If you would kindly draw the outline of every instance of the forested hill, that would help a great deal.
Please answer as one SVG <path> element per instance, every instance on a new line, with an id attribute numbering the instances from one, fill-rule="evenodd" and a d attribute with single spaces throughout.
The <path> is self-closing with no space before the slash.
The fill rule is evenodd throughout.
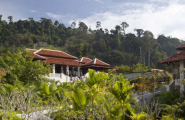
<path id="1" fill-rule="evenodd" d="M 93 30 L 90 28 L 83 22 L 75 23 L 74 21 L 71 25 L 71 27 L 67 27 L 63 24 L 56 21 L 53 22 L 51 19 L 41 18 L 40 21 L 35 21 L 32 17 L 27 20 L 20 20 L 16 22 L 13 22 L 13 17 L 11 16 L 8 17 L 9 21 L 2 20 L 2 15 L 0 15 L 0 37 L 1 51 L 8 48 L 13 49 L 17 47 L 25 46 L 29 48 L 34 48 L 42 47 L 53 48 L 61 50 L 78 57 L 87 57 L 94 58 L 96 57 L 112 65 L 128 65 L 132 66 L 133 64 L 140 63 L 147 65 L 149 64 L 152 66 L 157 66 L 157 62 L 167 57 L 172 55 L 177 52 L 175 49 L 178 46 L 185 43 L 177 38 L 167 37 L 161 34 L 156 40 L 154 37 L 152 32 L 147 30 L 140 29 L 135 29 L 135 33 L 129 33 L 125 34 L 126 29 L 130 25 L 124 21 L 110 30 L 101 28 L 101 22 L 97 21 L 96 24 L 96 30 Z"/>

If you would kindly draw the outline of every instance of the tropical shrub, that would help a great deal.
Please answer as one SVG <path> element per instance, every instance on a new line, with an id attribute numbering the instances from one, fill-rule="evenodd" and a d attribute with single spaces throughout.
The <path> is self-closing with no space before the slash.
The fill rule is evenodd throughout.
<path id="1" fill-rule="evenodd" d="M 14 84 L 18 82 L 19 81 L 23 83 L 24 84 L 37 84 L 42 81 L 43 76 L 49 75 L 51 66 L 45 62 L 33 61 L 33 57 L 31 57 L 31 53 L 24 48 L 25 49 L 18 49 L 14 52 L 7 51 L 6 53 L 2 53 L 0 57 L 0 68 L 2 68 L 8 70 L 6 73 L 6 75 L 1 79 L 2 83 Z"/>
<path id="2" fill-rule="evenodd" d="M 134 65 L 131 67 L 130 67 L 126 65 L 116 66 L 116 72 L 119 73 L 124 73 L 122 74 L 131 73 L 143 72 L 147 72 L 150 71 L 150 67 L 149 69 L 148 66 L 144 66 L 144 65 L 139 63 L 135 65 Z"/>
<path id="3" fill-rule="evenodd" d="M 180 98 L 180 94 L 178 92 L 174 92 L 169 91 L 161 93 L 160 94 L 156 94 L 155 97 L 157 100 L 158 98 L 161 104 L 165 104 L 169 105 L 176 104 L 175 102 L 175 98 L 176 99 Z"/>

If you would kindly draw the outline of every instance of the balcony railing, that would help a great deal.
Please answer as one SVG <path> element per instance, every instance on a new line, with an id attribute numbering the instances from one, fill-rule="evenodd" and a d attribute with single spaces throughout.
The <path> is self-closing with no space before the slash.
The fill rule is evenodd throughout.
<path id="1" fill-rule="evenodd" d="M 80 78 L 76 76 L 68 76 L 62 73 L 50 73 L 49 77 L 48 75 L 47 77 L 54 80 L 62 82 L 70 82 L 78 80 L 85 80 L 85 77 L 88 77 L 88 74 L 84 75 L 86 76 L 81 76 Z"/>

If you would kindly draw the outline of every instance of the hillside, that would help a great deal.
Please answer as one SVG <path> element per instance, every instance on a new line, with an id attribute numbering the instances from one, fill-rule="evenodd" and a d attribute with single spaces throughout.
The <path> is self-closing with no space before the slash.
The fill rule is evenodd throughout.
<path id="1" fill-rule="evenodd" d="M 40 21 L 35 21 L 32 17 L 27 20 L 20 20 L 13 23 L 13 16 L 8 17 L 9 21 L 2 20 L 2 15 L 0 15 L 0 39 L 1 45 L 0 50 L 3 51 L 6 49 L 13 49 L 17 47 L 25 46 L 29 48 L 38 48 L 42 47 L 62 50 L 80 58 L 81 57 L 88 57 L 92 58 L 96 57 L 112 65 L 127 65 L 132 66 L 133 64 L 140 63 L 150 66 L 159 68 L 163 67 L 157 63 L 168 56 L 170 56 L 177 52 L 175 48 L 185 42 L 177 38 L 166 36 L 161 34 L 155 39 L 152 32 L 148 30 L 139 29 L 135 29 L 135 33 L 126 33 L 126 28 L 129 27 L 129 23 L 123 22 L 110 30 L 101 28 L 101 22 L 97 20 L 96 30 L 93 30 L 90 28 L 83 22 L 78 23 L 72 22 L 71 27 L 67 27 L 62 23 L 57 22 L 59 21 L 54 21 L 54 22 L 50 19 L 45 18 L 41 18 Z"/>

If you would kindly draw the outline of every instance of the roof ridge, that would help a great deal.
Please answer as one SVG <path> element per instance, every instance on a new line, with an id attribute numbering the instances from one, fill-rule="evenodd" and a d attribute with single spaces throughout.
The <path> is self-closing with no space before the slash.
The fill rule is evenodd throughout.
<path id="1" fill-rule="evenodd" d="M 91 58 L 86 57 L 81 57 L 84 58 L 90 59 Z M 93 59 L 91 59 L 91 60 L 92 60 Z"/>
<path id="2" fill-rule="evenodd" d="M 42 50 L 47 50 L 51 51 L 60 52 L 64 53 L 75 58 L 78 58 L 76 57 L 71 55 L 63 51 L 55 50 L 47 49 L 43 49 L 41 48 L 38 52 Z"/>
<path id="3" fill-rule="evenodd" d="M 35 53 L 32 53 L 40 57 L 47 59 L 47 58 L 44 57 Z"/>
<path id="4" fill-rule="evenodd" d="M 181 44 L 183 45 L 178 45 L 176 48 L 176 50 L 181 50 L 181 46 L 185 47 L 185 44 Z"/>
<path id="5" fill-rule="evenodd" d="M 42 48 L 34 52 L 35 54 L 40 51 L 42 50 Z"/>
<path id="6" fill-rule="evenodd" d="M 108 65 L 111 65 L 109 64 L 104 62 L 96 58 L 94 58 Z"/>
<path id="7" fill-rule="evenodd" d="M 36 55 L 45 59 L 48 59 L 40 55 L 36 54 L 39 50 L 35 49 L 25 48 L 28 50 L 37 50 L 31 54 L 33 54 Z"/>
<path id="8" fill-rule="evenodd" d="M 81 63 L 83 59 L 83 56 L 80 61 Z"/>
<path id="9" fill-rule="evenodd" d="M 94 59 L 84 64 L 85 65 L 93 61 Z"/>
<path id="10" fill-rule="evenodd" d="M 96 62 L 96 57 L 94 60 L 94 65 Z"/>
<path id="11" fill-rule="evenodd" d="M 81 60 L 78 62 L 82 62 L 84 58 L 89 59 L 91 61 L 93 60 L 87 57 L 83 57 L 79 59 Z"/>
<path id="12" fill-rule="evenodd" d="M 180 55 L 181 57 L 183 52 L 184 54 L 185 50 L 182 50 L 177 53 L 175 53 L 175 54 L 170 56 L 166 58 L 161 61 L 158 62 L 162 64 L 164 63 L 171 62 L 170 59 L 172 59 L 172 58 L 177 56 Z M 177 61 L 176 59 L 175 61 Z M 183 56 L 184 56 L 184 55 L 183 54 Z M 167 62 L 167 60 L 168 60 L 168 61 Z"/>

